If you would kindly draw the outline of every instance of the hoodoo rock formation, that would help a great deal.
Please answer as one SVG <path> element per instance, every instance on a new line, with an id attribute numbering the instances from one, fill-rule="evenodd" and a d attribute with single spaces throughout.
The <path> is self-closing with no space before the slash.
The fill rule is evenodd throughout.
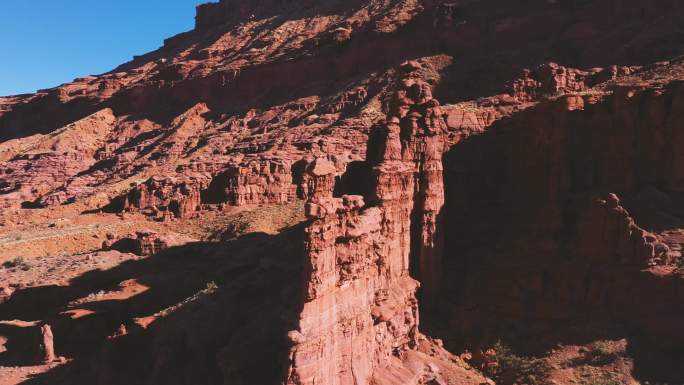
<path id="1" fill-rule="evenodd" d="M 165 40 L 163 46 L 102 75 L 84 77 L 34 94 L 0 97 L 0 385 L 238 384 L 289 385 L 504 385 L 684 383 L 684 158 L 679 150 L 684 142 L 684 5 L 679 0 L 305 0 L 223 0 L 198 6 L 195 29 Z"/>
<path id="2" fill-rule="evenodd" d="M 407 370 L 401 362 L 404 352 L 418 347 L 419 314 L 416 297 L 418 282 L 409 275 L 412 241 L 422 242 L 418 248 L 421 270 L 428 277 L 437 272 L 428 270 L 432 267 L 435 248 L 439 242 L 435 237 L 436 215 L 443 203 L 443 194 L 441 158 L 445 147 L 446 127 L 437 101 L 431 97 L 431 87 L 412 74 L 421 67 L 415 61 L 403 64 L 401 71 L 407 72 L 391 102 L 391 113 L 389 121 L 374 129 L 375 140 L 369 148 L 368 159 L 373 181 L 367 206 L 363 196 L 348 195 L 333 199 L 327 176 L 335 172 L 330 166 L 326 175 L 318 163 L 314 168 L 314 191 L 307 204 L 307 215 L 313 222 L 307 229 L 307 255 L 304 269 L 306 297 L 298 329 L 289 333 L 294 345 L 288 384 L 389 384 L 393 383 L 420 384 L 424 373 Z M 412 239 L 412 221 L 416 217 L 422 238 Z"/>

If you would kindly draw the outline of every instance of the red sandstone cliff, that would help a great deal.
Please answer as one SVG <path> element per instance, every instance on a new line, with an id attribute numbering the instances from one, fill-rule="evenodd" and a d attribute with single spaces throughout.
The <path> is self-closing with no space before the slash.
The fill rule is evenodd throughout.
<path id="1" fill-rule="evenodd" d="M 441 158 L 446 144 L 446 128 L 438 102 L 431 97 L 431 88 L 414 73 L 421 67 L 417 62 L 408 62 L 400 70 L 406 72 L 391 103 L 391 119 L 375 130 L 377 148 L 369 147 L 369 159 L 373 174 L 373 190 L 367 206 L 363 196 L 346 195 L 342 198 L 332 198 L 333 189 L 317 189 L 307 205 L 307 216 L 314 221 L 307 229 L 307 255 L 304 269 L 306 297 L 298 329 L 289 333 L 294 345 L 288 384 L 353 384 L 390 383 L 421 384 L 425 380 L 423 371 L 405 367 L 401 361 L 408 359 L 406 351 L 417 350 L 419 334 L 419 315 L 415 294 L 419 283 L 409 276 L 412 242 L 421 241 L 421 268 L 429 268 L 434 257 L 430 252 L 439 241 L 435 239 L 436 215 L 443 203 L 443 194 Z M 417 217 L 423 238 L 412 239 L 412 221 Z M 325 174 L 316 178 L 314 182 L 328 185 Z M 336 171 L 330 166 L 327 176 Z"/>
<path id="2" fill-rule="evenodd" d="M 609 338 L 627 338 L 636 380 L 681 381 L 682 331 L 683 164 L 679 151 L 684 121 L 681 19 L 684 7 L 676 0 L 460 1 L 224 0 L 198 7 L 195 29 L 167 40 L 161 49 L 138 57 L 107 74 L 86 77 L 36 94 L 0 98 L 0 296 L 0 365 L 27 366 L 48 360 L 47 372 L 26 383 L 271 384 L 304 385 L 479 384 L 490 381 L 452 353 L 470 357 L 489 376 L 497 366 L 486 349 L 502 339 L 533 355 L 560 344 L 584 344 Z M 307 201 L 304 219 L 298 202 Z"/>

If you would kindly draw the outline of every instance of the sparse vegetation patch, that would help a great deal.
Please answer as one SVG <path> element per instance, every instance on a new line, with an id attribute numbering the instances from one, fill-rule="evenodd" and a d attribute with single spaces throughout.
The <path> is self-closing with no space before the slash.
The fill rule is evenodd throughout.
<path id="1" fill-rule="evenodd" d="M 29 270 L 31 266 L 27 263 L 23 257 L 16 257 L 3 263 L 2 266 L 7 269 L 11 269 L 18 268 L 24 270 Z"/>
<path id="2" fill-rule="evenodd" d="M 499 341 L 494 345 L 495 357 L 498 365 L 493 376 L 497 384 L 506 385 L 511 385 L 515 384 L 522 385 L 550 385 L 549 373 L 551 369 L 546 359 L 523 356 L 514 353 L 510 347 Z"/>

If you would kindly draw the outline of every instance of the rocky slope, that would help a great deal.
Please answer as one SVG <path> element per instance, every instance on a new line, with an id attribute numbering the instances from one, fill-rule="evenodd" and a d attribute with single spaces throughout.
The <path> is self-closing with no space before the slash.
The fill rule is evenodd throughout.
<path id="1" fill-rule="evenodd" d="M 0 99 L 0 354 L 0 384 L 382 384 L 572 383 L 592 383 L 580 375 L 595 367 L 620 373 L 599 380 L 681 382 L 684 270 L 681 203 L 682 159 L 678 152 L 684 125 L 684 30 L 684 5 L 675 0 L 531 0 L 354 0 L 224 0 L 198 7 L 195 29 L 167 40 L 159 50 L 138 57 L 107 74 L 85 77 L 52 89 Z M 582 350 L 604 345 L 617 352 L 599 366 L 581 360 Z M 520 354 L 537 356 L 533 365 L 512 365 L 502 341 Z"/>

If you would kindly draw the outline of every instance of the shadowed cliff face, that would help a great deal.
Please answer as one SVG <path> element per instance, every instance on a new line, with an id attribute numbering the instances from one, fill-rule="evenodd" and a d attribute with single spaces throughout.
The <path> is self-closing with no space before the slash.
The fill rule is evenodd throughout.
<path id="1" fill-rule="evenodd" d="M 445 224 L 446 240 L 439 310 L 424 315 L 436 334 L 448 339 L 454 346 L 488 346 L 503 338 L 533 352 L 545 351 L 559 343 L 574 344 L 604 338 L 629 337 L 636 344 L 644 338 L 657 347 L 653 350 L 681 356 L 682 336 L 679 326 L 683 318 L 680 244 L 676 234 L 681 223 L 676 209 L 662 206 L 680 197 L 682 166 L 676 149 L 682 137 L 684 89 L 679 81 L 660 88 L 640 91 L 634 88 L 620 89 L 607 99 L 592 95 L 564 97 L 544 103 L 492 126 L 486 133 L 469 138 L 455 145 L 445 157 L 445 181 L 446 189 Z M 656 378 L 665 381 L 682 381 L 664 365 Z M 632 218 L 630 212 L 642 213 Z"/>
<path id="2" fill-rule="evenodd" d="M 37 94 L 0 98 L 0 263 L 0 363 L 25 367 L 42 363 L 27 384 L 277 384 L 300 385 L 483 384 L 491 374 L 503 384 L 514 383 L 492 370 L 506 363 L 488 348 L 502 339 L 521 352 L 540 355 L 560 344 L 583 347 L 601 340 L 623 340 L 622 381 L 647 380 L 681 382 L 683 302 L 684 160 L 679 150 L 684 140 L 684 34 L 684 7 L 679 1 L 485 0 L 442 1 L 414 0 L 227 0 L 198 7 L 196 29 L 167 40 L 161 49 L 139 57 L 107 74 L 87 77 Z M 44 362 L 51 341 L 58 356 Z M 305 201 L 307 221 L 303 221 L 300 204 Z"/>

